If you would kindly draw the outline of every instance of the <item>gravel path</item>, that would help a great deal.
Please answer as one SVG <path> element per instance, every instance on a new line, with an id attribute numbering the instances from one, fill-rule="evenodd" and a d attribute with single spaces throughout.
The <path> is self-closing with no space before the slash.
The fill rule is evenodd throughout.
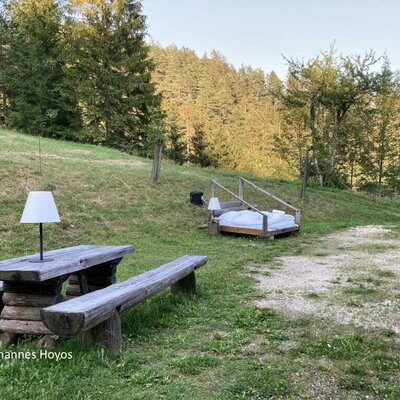
<path id="1" fill-rule="evenodd" d="M 266 296 L 262 299 L 254 302 L 258 307 L 275 309 L 292 318 L 311 316 L 330 319 L 338 323 L 351 324 L 368 328 L 388 329 L 400 334 L 400 286 L 399 282 L 400 270 L 400 241 L 389 228 L 380 226 L 362 226 L 322 238 L 316 247 L 306 255 L 282 257 L 278 259 L 278 268 L 267 265 L 259 266 L 255 272 L 259 288 Z"/>

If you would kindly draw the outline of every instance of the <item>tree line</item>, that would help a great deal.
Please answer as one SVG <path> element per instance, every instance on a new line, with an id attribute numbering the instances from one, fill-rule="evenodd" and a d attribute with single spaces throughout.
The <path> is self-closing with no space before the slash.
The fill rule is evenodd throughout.
<path id="1" fill-rule="evenodd" d="M 13 0 L 3 3 L 0 20 L 0 73 L 1 117 L 4 125 L 35 134 L 109 145 L 128 151 L 138 150 L 145 154 L 151 142 L 156 126 L 162 119 L 160 108 L 160 96 L 156 94 L 154 84 L 151 80 L 153 64 L 148 55 L 149 49 L 145 41 L 146 30 L 145 19 L 141 12 L 141 2 L 133 0 L 68 0 L 63 1 L 49 0 Z"/>
<path id="2" fill-rule="evenodd" d="M 288 177 L 297 177 L 303 173 L 307 147 L 311 155 L 311 172 L 317 184 L 349 188 L 357 188 L 381 192 L 400 192 L 400 130 L 399 119 L 400 95 L 398 74 L 392 70 L 387 57 L 378 57 L 372 52 L 364 55 L 342 56 L 332 49 L 306 61 L 287 59 L 288 71 L 286 79 L 280 80 L 274 72 L 266 74 L 262 70 L 245 67 L 235 69 L 216 51 L 209 56 L 199 57 L 190 49 L 179 49 L 173 46 L 164 49 L 154 45 L 150 51 L 157 67 L 152 77 L 163 97 L 162 106 L 171 127 L 169 140 L 172 157 L 180 162 L 191 157 L 191 138 L 198 136 L 198 126 L 202 128 L 206 154 L 214 165 L 246 171 L 265 176 Z"/>
<path id="3" fill-rule="evenodd" d="M 273 71 L 269 73 L 246 66 L 236 69 L 217 51 L 201 58 L 191 49 L 146 44 L 146 26 L 140 0 L 10 0 L 2 3 L 0 21 L 0 117 L 3 125 L 36 134 L 116 147 L 129 152 L 150 156 L 154 142 L 164 142 L 167 155 L 176 162 L 233 169 L 265 176 L 292 178 L 302 175 L 306 150 L 310 151 L 312 176 L 318 184 L 380 191 L 400 192 L 399 82 L 386 57 L 378 57 L 372 52 L 364 55 L 342 56 L 332 49 L 307 61 L 287 59 L 288 75 L 281 81 Z"/>

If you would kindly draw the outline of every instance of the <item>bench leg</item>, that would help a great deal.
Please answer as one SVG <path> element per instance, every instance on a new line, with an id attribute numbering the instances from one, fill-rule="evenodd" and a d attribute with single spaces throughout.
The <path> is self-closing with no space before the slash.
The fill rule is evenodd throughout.
<path id="1" fill-rule="evenodd" d="M 88 346 L 97 345 L 104 347 L 111 352 L 118 352 L 120 349 L 122 344 L 121 323 L 119 313 L 115 310 L 110 319 L 107 320 L 94 327 L 83 333 L 83 338 L 84 344 Z"/>
<path id="2" fill-rule="evenodd" d="M 196 281 L 195 274 L 196 273 L 192 272 L 190 274 L 178 281 L 172 285 L 171 286 L 171 290 L 172 294 L 187 293 L 195 294 L 196 292 Z"/>

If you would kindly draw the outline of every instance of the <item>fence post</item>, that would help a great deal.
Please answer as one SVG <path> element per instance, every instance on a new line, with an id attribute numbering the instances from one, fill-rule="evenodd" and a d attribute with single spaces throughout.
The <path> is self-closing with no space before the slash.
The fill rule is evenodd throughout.
<path id="1" fill-rule="evenodd" d="M 152 170 L 152 179 L 154 183 L 158 183 L 160 182 L 161 172 L 161 168 L 162 150 L 163 146 L 162 143 L 156 143 L 154 149 L 153 167 Z"/>
<path id="2" fill-rule="evenodd" d="M 243 199 L 244 197 L 244 182 L 240 176 L 239 179 L 239 195 L 240 199 Z"/>
<path id="3" fill-rule="evenodd" d="M 211 179 L 210 184 L 210 197 L 215 197 L 215 188 L 214 179 Z"/>

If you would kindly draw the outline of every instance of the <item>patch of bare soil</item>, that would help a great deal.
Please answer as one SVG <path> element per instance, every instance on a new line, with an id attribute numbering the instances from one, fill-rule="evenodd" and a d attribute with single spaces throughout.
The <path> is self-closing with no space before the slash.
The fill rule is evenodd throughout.
<path id="1" fill-rule="evenodd" d="M 380 226 L 363 226 L 323 237 L 315 248 L 306 255 L 282 257 L 278 259 L 278 268 L 266 265 L 258 267 L 256 277 L 259 288 L 265 296 L 254 303 L 261 308 L 271 308 L 292 318 L 311 316 L 318 318 L 327 318 L 342 324 L 351 324 L 367 328 L 388 329 L 400 334 L 400 286 L 399 282 L 400 270 L 400 241 L 389 228 Z"/>

